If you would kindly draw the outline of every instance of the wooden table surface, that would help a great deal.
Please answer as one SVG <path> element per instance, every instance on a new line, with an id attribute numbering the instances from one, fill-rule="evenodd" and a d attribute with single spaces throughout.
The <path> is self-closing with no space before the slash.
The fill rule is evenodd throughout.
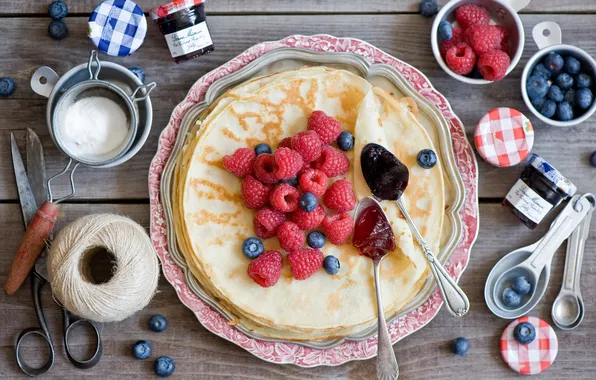
<path id="1" fill-rule="evenodd" d="M 578 127 L 562 129 L 547 126 L 532 116 L 523 103 L 519 89 L 521 72 L 528 58 L 538 50 L 531 39 L 532 26 L 544 20 L 554 20 L 561 26 L 564 42 L 575 45 L 596 57 L 596 2 L 583 0 L 534 0 L 523 12 L 521 18 L 526 30 L 525 52 L 517 67 L 506 79 L 488 86 L 470 86 L 457 82 L 442 71 L 432 56 L 429 41 L 431 21 L 416 14 L 417 0 L 324 1 L 320 0 L 212 0 L 207 5 L 208 21 L 217 51 L 207 56 L 177 65 L 171 61 L 162 36 L 151 22 L 146 40 L 141 49 L 130 57 L 115 58 L 102 55 L 102 59 L 145 69 L 148 81 L 156 81 L 159 87 L 153 92 L 154 122 L 150 137 L 141 152 L 125 165 L 107 170 L 80 169 L 76 176 L 77 196 L 64 206 L 58 228 L 86 214 L 101 212 L 116 212 L 132 217 L 145 227 L 149 225 L 147 174 L 150 161 L 155 153 L 159 134 L 166 125 L 172 110 L 183 98 L 195 80 L 258 42 L 283 38 L 291 34 L 311 34 L 322 33 L 360 38 L 413 65 L 425 73 L 436 88 L 446 96 L 471 137 L 479 117 L 494 107 L 505 106 L 516 108 L 529 116 L 536 130 L 534 152 L 541 154 L 571 179 L 582 192 L 596 191 L 596 170 L 589 165 L 588 156 L 596 149 L 595 116 Z M 310 369 L 266 363 L 205 330 L 186 307 L 181 304 L 171 286 L 162 278 L 157 296 L 147 308 L 121 323 L 106 325 L 103 333 L 104 357 L 96 367 L 85 372 L 76 369 L 67 361 L 62 348 L 61 315 L 46 289 L 44 293 L 47 316 L 57 350 L 55 366 L 46 378 L 79 379 L 86 375 L 104 379 L 144 379 L 153 377 L 152 362 L 134 360 L 130 354 L 131 343 L 140 339 L 151 340 L 155 354 L 172 356 L 177 364 L 175 378 L 216 379 L 374 379 L 375 360 L 352 362 L 335 368 L 325 367 Z M 500 334 L 508 322 L 492 315 L 484 303 L 483 290 L 486 277 L 491 268 L 505 253 L 536 240 L 545 232 L 547 222 L 531 233 L 499 205 L 500 201 L 518 176 L 523 167 L 500 169 L 489 166 L 479 159 L 480 233 L 461 283 L 471 301 L 471 312 L 462 319 L 455 319 L 442 309 L 429 325 L 395 345 L 403 379 L 501 379 L 519 377 L 501 361 L 498 345 Z M 66 162 L 51 142 L 45 122 L 46 99 L 34 94 L 28 84 L 33 71 L 41 65 L 51 66 L 60 74 L 85 61 L 92 46 L 86 35 L 88 17 L 98 0 L 68 0 L 71 14 L 66 20 L 71 35 L 63 41 L 54 41 L 47 36 L 47 1 L 0 0 L 0 75 L 14 78 L 18 89 L 12 97 L 0 99 L 0 281 L 4 281 L 23 230 L 9 151 L 9 131 L 17 131 L 22 143 L 25 128 L 33 128 L 40 136 L 45 150 L 48 173 L 56 173 Z M 596 233 L 592 231 L 584 258 L 582 284 L 586 313 L 584 323 L 573 332 L 557 330 L 560 348 L 555 364 L 540 378 L 596 379 L 596 255 Z M 24 377 L 16 365 L 14 357 L 14 340 L 20 329 L 37 325 L 28 283 L 14 297 L 0 296 L 0 377 L 5 378 Z M 551 282 L 544 300 L 531 314 L 551 322 L 550 309 L 561 283 L 564 252 L 562 247 L 555 257 Z M 148 316 L 159 312 L 168 318 L 169 328 L 160 335 L 146 329 Z M 470 353 L 463 359 L 449 352 L 450 341 L 459 336 L 467 337 L 471 343 Z M 138 0 L 138 4 L 146 12 L 160 0 Z M 33 356 L 44 352 L 29 344 L 25 350 Z M 67 191 L 66 182 L 57 185 L 57 192 Z"/>

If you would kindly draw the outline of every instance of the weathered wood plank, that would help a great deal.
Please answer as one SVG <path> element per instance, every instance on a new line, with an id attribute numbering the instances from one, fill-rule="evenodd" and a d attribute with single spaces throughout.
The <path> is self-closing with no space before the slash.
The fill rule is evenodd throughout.
<path id="1" fill-rule="evenodd" d="M 154 356 L 167 355 L 175 358 L 177 366 L 176 373 L 180 378 L 221 379 L 373 379 L 375 361 L 352 362 L 338 367 L 324 367 L 308 369 L 270 364 L 255 358 L 243 350 L 213 335 L 203 328 L 190 311 L 180 303 L 172 287 L 162 278 L 158 293 L 147 309 L 122 322 L 106 325 L 103 332 L 104 356 L 99 365 L 83 373 L 108 380 L 126 378 L 145 379 L 152 375 L 152 361 L 139 361 L 131 358 L 130 345 L 138 339 L 147 339 L 152 341 Z M 480 210 L 482 230 L 461 283 L 471 300 L 471 312 L 463 319 L 455 319 L 442 309 L 429 325 L 395 345 L 403 379 L 478 379 L 477 373 L 483 373 L 482 379 L 514 378 L 514 374 L 502 362 L 498 349 L 499 336 L 508 322 L 492 315 L 484 303 L 483 290 L 485 279 L 492 266 L 508 251 L 533 242 L 543 234 L 548 224 L 544 223 L 534 232 L 529 231 L 498 205 L 482 205 Z M 590 332 L 596 330 L 596 256 L 585 254 L 582 277 L 582 291 L 586 306 L 586 316 L 582 325 L 572 332 L 557 331 L 559 339 L 559 353 L 553 366 L 540 376 L 545 379 L 578 378 L 592 378 L 596 367 L 593 356 L 596 339 Z M 28 284 L 11 298 L 0 293 L 0 358 L 0 373 L 2 377 L 11 378 L 20 374 L 13 358 L 13 339 L 21 329 L 36 325 Z M 3 244 L 0 248 L 0 282 L 5 280 L 10 261 L 23 232 L 20 212 L 17 205 L 2 204 L 0 208 L 0 234 Z M 68 363 L 62 349 L 61 318 L 58 308 L 50 300 L 48 289 L 44 289 L 44 302 L 51 331 L 57 346 L 56 364 L 47 378 L 78 379 L 83 374 Z M 144 226 L 148 227 L 148 206 L 142 205 L 64 205 L 58 229 L 82 215 L 99 212 L 116 212 L 133 218 Z M 544 300 L 531 314 L 551 323 L 550 309 L 561 283 L 564 249 L 560 249 L 554 259 L 551 282 Z M 466 358 L 455 357 L 449 350 L 450 341 L 460 335 L 470 339 L 472 349 Z M 169 328 L 161 334 L 151 333 L 146 327 L 148 316 L 159 312 L 169 319 Z M 596 248 L 596 232 L 592 232 L 586 248 L 589 253 Z M 39 352 L 32 345 L 27 351 L 33 355 Z"/>

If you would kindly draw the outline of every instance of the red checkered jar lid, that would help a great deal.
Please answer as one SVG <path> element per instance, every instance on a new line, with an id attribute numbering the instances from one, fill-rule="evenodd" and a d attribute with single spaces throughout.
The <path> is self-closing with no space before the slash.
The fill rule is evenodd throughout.
<path id="1" fill-rule="evenodd" d="M 517 110 L 510 108 L 503 107 L 501 108 L 495 108 L 482 117 L 477 126 L 475 132 L 475 143 L 478 153 L 489 163 L 498 167 L 506 167 L 515 165 L 521 162 L 530 154 L 534 141 L 534 131 L 529 119 Z"/>
<path id="2" fill-rule="evenodd" d="M 502 333 L 500 344 L 501 355 L 506 364 L 513 370 L 521 374 L 528 375 L 532 375 L 540 373 L 548 369 L 554 361 L 558 352 L 558 340 L 555 332 L 551 326 L 543 320 L 536 317 L 531 317 L 525 316 L 511 322 Z M 514 330 L 516 326 L 523 322 L 528 322 L 532 324 L 536 331 L 536 337 L 530 344 L 520 344 L 514 337 Z"/>

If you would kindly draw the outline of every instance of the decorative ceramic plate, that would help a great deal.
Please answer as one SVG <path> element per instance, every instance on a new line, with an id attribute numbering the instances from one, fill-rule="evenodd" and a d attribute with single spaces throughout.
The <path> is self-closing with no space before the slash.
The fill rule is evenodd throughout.
<path id="1" fill-rule="evenodd" d="M 400 96 L 412 96 L 421 108 L 421 123 L 429 132 L 445 165 L 444 174 L 448 187 L 446 199 L 446 221 L 438 256 L 448 272 L 458 280 L 468 264 L 470 251 L 478 233 L 477 166 L 473 151 L 466 138 L 462 123 L 454 114 L 445 98 L 434 89 L 426 77 L 416 69 L 363 41 L 326 35 L 302 36 L 297 35 L 278 41 L 261 43 L 252 47 L 234 59 L 205 75 L 195 83 L 184 100 L 174 109 L 169 123 L 160 136 L 158 150 L 151 164 L 149 175 L 149 186 L 151 210 L 151 236 L 162 264 L 164 275 L 173 286 L 182 302 L 194 312 L 198 319 L 208 330 L 238 345 L 261 359 L 280 364 L 294 364 L 306 367 L 322 365 L 339 365 L 352 360 L 368 359 L 376 355 L 376 329 L 372 328 L 345 339 L 301 343 L 264 339 L 245 328 L 227 323 L 233 318 L 203 291 L 187 269 L 184 259 L 178 250 L 173 232 L 169 189 L 176 160 L 168 161 L 170 157 L 176 157 L 186 138 L 186 131 L 209 105 L 227 89 L 253 77 L 308 65 L 323 65 L 347 69 Z M 394 343 L 424 326 L 436 315 L 443 302 L 439 291 L 430 277 L 425 287 L 405 309 L 390 320 L 389 333 Z"/>

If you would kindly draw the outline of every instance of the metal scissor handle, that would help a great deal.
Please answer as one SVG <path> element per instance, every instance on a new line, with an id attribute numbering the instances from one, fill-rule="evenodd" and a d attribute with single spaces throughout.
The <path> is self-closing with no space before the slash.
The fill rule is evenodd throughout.
<path id="1" fill-rule="evenodd" d="M 63 306 L 64 341 L 65 350 L 68 358 L 74 366 L 80 369 L 88 369 L 96 365 L 101 359 L 103 351 L 100 332 L 95 324 L 87 320 L 76 318 L 68 311 Z M 95 333 L 96 343 L 94 354 L 88 360 L 78 360 L 73 357 L 70 350 L 69 339 L 71 331 L 76 326 L 82 326 L 91 330 Z"/>

